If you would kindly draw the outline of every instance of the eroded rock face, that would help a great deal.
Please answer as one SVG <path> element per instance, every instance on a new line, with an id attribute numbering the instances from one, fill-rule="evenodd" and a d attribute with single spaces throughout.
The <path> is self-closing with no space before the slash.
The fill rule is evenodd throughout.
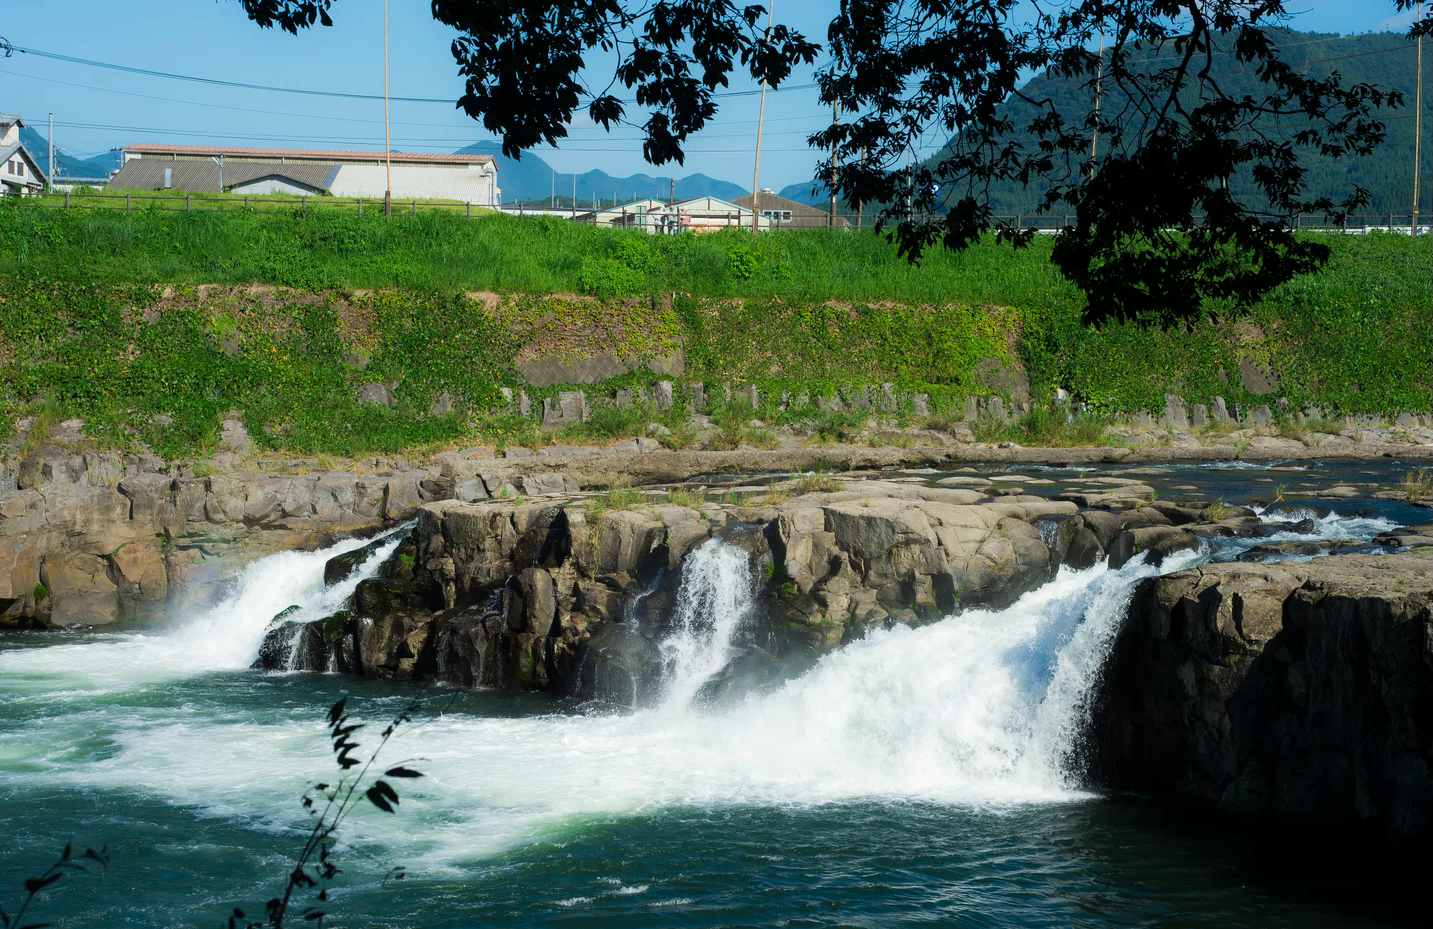
<path id="1" fill-rule="evenodd" d="M 320 548 L 338 536 L 371 531 L 414 515 L 422 503 L 454 493 L 436 469 L 371 475 L 338 472 L 322 474 L 221 473 L 206 477 L 175 476 L 152 469 L 163 464 L 152 456 L 84 455 L 69 463 L 44 448 L 29 459 L 31 481 L 0 493 L 0 623 L 45 625 L 103 624 L 121 620 L 159 620 L 173 607 L 206 600 L 217 584 L 230 579 L 249 562 L 279 551 Z"/>
<path id="2" fill-rule="evenodd" d="M 759 677 L 782 661 L 810 659 L 885 624 L 927 622 L 972 604 L 1004 605 L 1049 579 L 1060 563 L 1033 523 L 1055 517 L 1070 524 L 1067 532 L 1086 531 L 1074 503 L 1029 497 L 987 498 L 975 491 L 867 481 L 838 492 L 809 494 L 758 509 L 711 502 L 698 509 L 661 502 L 611 512 L 593 508 L 588 500 L 437 502 L 421 507 L 415 529 L 378 578 L 362 582 L 349 605 L 354 617 L 328 631 L 329 647 L 305 652 L 369 677 L 438 679 L 459 685 L 538 690 L 640 703 L 657 680 L 657 644 L 670 630 L 684 558 L 714 535 L 747 552 L 747 568 L 760 591 L 734 673 Z M 330 565 L 335 578 L 345 571 L 350 557 Z"/>
<path id="3" fill-rule="evenodd" d="M 1094 771 L 1108 785 L 1177 797 L 1231 813 L 1267 817 L 1295 823 L 1352 827 L 1394 836 L 1427 836 L 1433 828 L 1433 550 L 1379 556 L 1348 555 L 1319 558 L 1308 564 L 1211 564 L 1141 583 L 1109 662 L 1092 729 Z"/>

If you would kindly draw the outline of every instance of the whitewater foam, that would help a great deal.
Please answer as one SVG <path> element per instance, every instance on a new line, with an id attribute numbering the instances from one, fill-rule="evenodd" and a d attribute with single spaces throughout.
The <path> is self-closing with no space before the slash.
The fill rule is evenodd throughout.
<path id="1" fill-rule="evenodd" d="M 9 688 L 50 692 L 60 683 L 72 694 L 120 692 L 168 680 L 181 679 L 209 672 L 239 670 L 249 667 L 274 616 L 294 604 L 301 609 L 285 619 L 303 622 L 321 618 L 342 608 L 360 581 L 371 576 L 401 541 L 398 534 L 385 543 L 343 582 L 326 588 L 323 582 L 324 565 L 330 558 L 368 545 L 371 540 L 349 539 L 315 552 L 283 552 L 252 562 L 239 573 L 227 594 L 213 606 L 162 631 L 88 634 L 83 642 L 0 652 L 0 670 Z"/>
<path id="2" fill-rule="evenodd" d="M 754 592 L 747 555 L 742 549 L 711 538 L 692 551 L 684 561 L 672 631 L 659 645 L 664 671 L 663 708 L 675 712 L 688 708 L 704 684 L 729 662 L 736 637 L 751 608 Z"/>
<path id="3" fill-rule="evenodd" d="M 407 785 L 399 817 L 361 807 L 344 832 L 349 842 L 387 846 L 414 870 L 444 871 L 513 847 L 556 837 L 588 821 L 660 808 L 822 804 L 864 799 L 913 800 L 995 808 L 1084 798 L 1070 755 L 1085 721 L 1090 693 L 1136 583 L 1157 571 L 1136 561 L 1116 570 L 1062 568 L 1051 582 L 1002 610 L 972 609 L 927 626 L 879 631 L 823 658 L 807 673 L 772 691 L 712 707 L 692 704 L 703 683 L 726 664 L 751 594 L 744 553 L 716 541 L 688 559 L 681 596 L 689 606 L 669 642 L 667 698 L 655 708 L 629 714 L 513 716 L 442 715 L 400 732 L 389 760 L 418 755 L 425 778 Z M 183 706 L 80 704 L 24 730 L 5 748 L 7 778 L 51 786 L 136 789 L 200 811 L 274 829 L 294 821 L 294 800 L 310 780 L 332 770 L 318 707 L 287 704 L 244 710 L 212 697 L 188 698 Z M 244 666 L 268 619 L 316 582 L 331 551 L 251 567 L 252 623 L 220 648 L 183 658 L 184 674 Z M 119 641 L 0 654 L 8 691 L 16 672 L 48 676 L 52 692 L 91 685 L 102 655 L 113 665 L 139 644 Z M 92 737 L 106 741 L 102 759 L 76 757 L 70 747 Z M 1168 558 L 1160 571 L 1178 570 L 1208 556 L 1204 550 Z M 115 671 L 115 686 L 141 687 L 148 671 Z M 155 636 L 153 658 L 180 651 L 171 637 Z M 209 614 L 174 635 L 196 636 L 219 619 Z M 385 704 L 366 701 L 350 708 L 377 722 Z M 1330 523 L 1327 531 L 1346 533 L 1350 524 Z"/>

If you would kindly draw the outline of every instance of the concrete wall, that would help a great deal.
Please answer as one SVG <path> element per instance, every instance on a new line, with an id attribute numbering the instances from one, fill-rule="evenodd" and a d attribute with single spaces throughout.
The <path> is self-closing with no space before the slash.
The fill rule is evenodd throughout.
<path id="1" fill-rule="evenodd" d="M 486 165 L 461 166 L 394 164 L 392 170 L 392 194 L 395 199 L 449 199 L 484 205 L 497 205 L 499 193 L 495 176 Z M 341 166 L 330 188 L 333 195 L 343 197 L 383 198 L 386 187 L 385 165 L 379 164 L 346 164 Z"/>

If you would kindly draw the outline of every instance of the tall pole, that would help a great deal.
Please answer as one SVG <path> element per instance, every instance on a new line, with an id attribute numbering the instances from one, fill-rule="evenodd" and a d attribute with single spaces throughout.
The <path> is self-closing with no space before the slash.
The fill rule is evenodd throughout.
<path id="1" fill-rule="evenodd" d="M 830 191 L 830 207 L 828 219 L 828 227 L 835 229 L 836 209 L 836 174 L 838 163 L 838 149 L 833 137 L 831 159 L 832 157 L 832 167 L 829 185 Z M 839 101 L 833 101 L 833 130 L 839 121 Z"/>
<path id="2" fill-rule="evenodd" d="M 758 232 L 759 203 L 760 191 L 758 181 L 761 140 L 764 117 L 764 111 L 767 83 L 763 76 L 761 84 L 758 124 L 756 136 L 754 165 L 753 170 L 753 191 L 752 210 L 753 216 L 752 229 L 754 235 Z M 768 23 L 765 34 L 764 39 L 768 41 L 774 15 L 774 4 L 775 0 L 771 0 L 769 8 Z"/>
<path id="3" fill-rule="evenodd" d="M 386 181 L 385 198 L 385 216 L 391 216 L 392 185 L 391 180 L 391 152 L 389 82 L 389 35 L 388 2 L 384 0 L 383 14 L 384 18 L 384 100 L 385 146 Z"/>
<path id="4" fill-rule="evenodd" d="M 46 182 L 46 187 L 47 191 L 53 190 L 54 166 L 54 150 L 53 113 L 51 112 L 48 117 L 48 129 L 47 133 L 48 149 L 48 172 Z"/>
<path id="5" fill-rule="evenodd" d="M 857 211 L 857 218 L 856 231 L 860 231 L 862 227 L 863 217 L 863 204 L 858 202 Z M 864 169 L 867 157 L 867 148 L 863 147 L 861 162 L 862 168 Z"/>
<path id="6" fill-rule="evenodd" d="M 552 171 L 550 197 L 550 202 L 549 206 L 550 210 L 555 210 L 555 167 Z"/>
<path id="7" fill-rule="evenodd" d="M 576 207 L 577 175 L 574 171 L 573 178 L 572 212 L 572 217 L 575 221 L 576 215 Z"/>
<path id="8" fill-rule="evenodd" d="M 1099 58 L 1100 62 L 1096 82 L 1094 106 L 1094 125 L 1092 129 L 1092 138 L 1090 152 L 1090 175 L 1092 178 L 1094 171 L 1094 162 L 1097 154 L 1098 136 L 1098 123 L 1102 85 L 1104 36 L 1102 30 L 1100 35 Z"/>
<path id="9" fill-rule="evenodd" d="M 1412 215 L 1410 233 L 1415 237 L 1418 233 L 1421 162 L 1421 147 L 1422 97 L 1423 86 L 1422 71 L 1422 35 L 1417 39 L 1417 84 L 1415 110 L 1415 136 L 1413 178 L 1413 192 Z M 1417 5 L 1416 19 L 1421 23 L 1421 14 L 1422 2 Z"/>

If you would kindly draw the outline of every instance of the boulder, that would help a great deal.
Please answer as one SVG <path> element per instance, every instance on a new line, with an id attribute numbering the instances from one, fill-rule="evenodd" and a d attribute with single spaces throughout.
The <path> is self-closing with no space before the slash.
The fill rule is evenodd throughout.
<path id="1" fill-rule="evenodd" d="M 1159 424 L 1167 428 L 1184 430 L 1190 428 L 1190 419 L 1183 398 L 1174 394 L 1166 394 L 1164 412 Z"/>
<path id="2" fill-rule="evenodd" d="M 543 423 L 550 425 L 563 425 L 583 422 L 591 417 L 584 392 L 580 391 L 564 391 L 543 400 Z"/>
<path id="3" fill-rule="evenodd" d="M 376 406 L 392 408 L 395 404 L 394 385 L 379 383 L 367 383 L 360 387 L 358 393 L 358 403 L 362 406 Z"/>

